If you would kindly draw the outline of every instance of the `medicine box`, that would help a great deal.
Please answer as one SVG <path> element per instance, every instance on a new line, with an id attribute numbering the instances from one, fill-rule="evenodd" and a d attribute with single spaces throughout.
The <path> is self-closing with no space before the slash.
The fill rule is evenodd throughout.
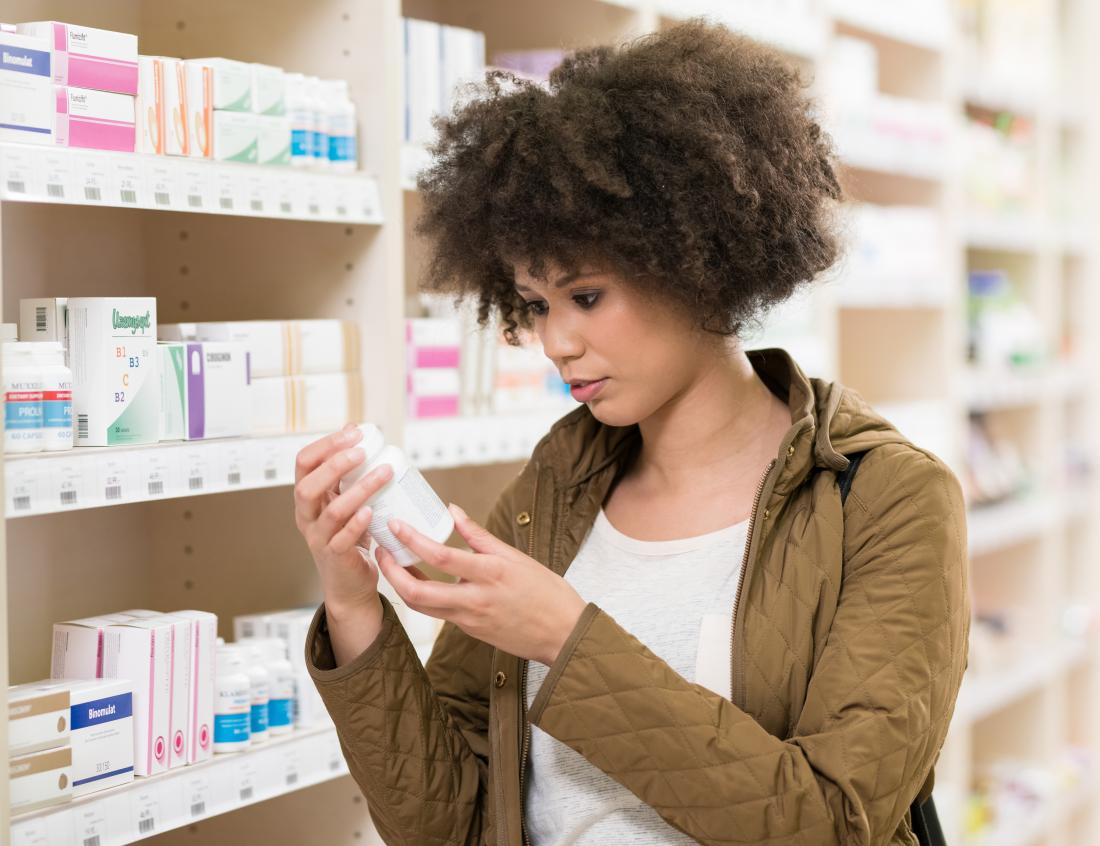
<path id="1" fill-rule="evenodd" d="M 54 91 L 55 99 L 54 144 L 58 146 L 125 152 L 133 152 L 135 148 L 135 96 L 73 87 L 56 86 Z"/>
<path id="2" fill-rule="evenodd" d="M 234 111 L 247 113 L 253 110 L 252 92 L 253 88 L 253 76 L 252 67 L 249 63 L 222 58 L 202 58 L 191 61 L 211 68 L 212 103 L 214 110 Z"/>
<path id="3" fill-rule="evenodd" d="M 46 39 L 0 31 L 0 140 L 34 144 L 53 144 L 54 108 L 49 45 Z"/>
<path id="4" fill-rule="evenodd" d="M 191 659 L 189 663 L 191 700 L 188 711 L 186 747 L 188 754 L 188 763 L 194 763 L 210 758 L 213 753 L 212 739 L 215 668 L 215 655 L 217 635 L 217 617 L 213 613 L 193 610 L 173 611 L 170 616 L 191 620 Z"/>
<path id="5" fill-rule="evenodd" d="M 213 158 L 213 70 L 201 61 L 185 61 L 182 66 L 185 85 L 186 118 L 184 122 L 188 137 L 188 156 L 198 158 Z"/>
<path id="6" fill-rule="evenodd" d="M 138 40 L 136 35 L 52 21 L 21 23 L 16 27 L 19 33 L 45 39 L 50 46 L 52 79 L 56 84 L 133 95 L 137 94 L 138 76 Z"/>
<path id="7" fill-rule="evenodd" d="M 73 797 L 72 774 L 72 750 L 69 746 L 33 753 L 9 759 L 9 807 L 12 814 L 19 814 L 70 801 Z"/>
<path id="8" fill-rule="evenodd" d="M 323 432 L 338 429 L 348 422 L 361 422 L 363 415 L 363 394 L 360 373 L 321 374 L 294 377 L 294 387 L 295 432 Z"/>
<path id="9" fill-rule="evenodd" d="M 69 744 L 70 734 L 69 710 L 70 704 L 69 691 L 48 680 L 9 687 L 8 692 L 8 753 L 10 757 L 32 753 Z"/>
<path id="10" fill-rule="evenodd" d="M 291 341 L 291 373 L 303 375 L 345 372 L 355 372 L 359 370 L 359 337 L 357 324 L 351 321 L 318 319 L 289 321 L 289 330 Z"/>
<path id="11" fill-rule="evenodd" d="M 173 324 L 160 324 L 158 327 L 158 341 L 178 341 L 199 340 L 197 333 L 198 324 L 194 323 L 177 323 Z"/>
<path id="12" fill-rule="evenodd" d="M 250 388 L 252 397 L 250 434 L 257 435 L 284 434 L 292 431 L 294 426 L 293 399 L 293 377 L 269 377 L 253 379 Z"/>
<path id="13" fill-rule="evenodd" d="M 113 623 L 105 618 L 85 618 L 76 620 L 54 623 L 51 659 L 51 679 L 93 679 L 103 676 L 103 648 L 104 632 Z"/>
<path id="14" fill-rule="evenodd" d="M 206 341 L 236 341 L 243 342 L 250 355 L 251 376 L 255 378 L 290 375 L 290 348 L 288 324 L 282 321 L 260 321 L 199 322 L 195 330 L 194 339 Z"/>
<path id="15" fill-rule="evenodd" d="M 26 341 L 49 341 L 62 343 L 63 347 L 67 345 L 67 298 L 32 298 L 20 300 L 19 336 Z"/>
<path id="16" fill-rule="evenodd" d="M 215 110 L 213 114 L 213 159 L 220 161 L 231 161 L 245 163 L 256 163 L 258 156 L 258 130 L 256 116 L 243 112 Z"/>
<path id="17" fill-rule="evenodd" d="M 263 64 L 253 63 L 251 67 L 252 75 L 252 110 L 256 115 L 279 116 L 284 116 L 286 112 L 287 89 L 285 72 L 280 68 Z"/>
<path id="18" fill-rule="evenodd" d="M 180 58 L 160 57 L 162 64 L 163 88 L 164 138 L 164 154 L 172 156 L 186 156 L 190 154 L 190 137 L 187 112 L 188 104 L 186 85 L 185 64 Z"/>
<path id="19" fill-rule="evenodd" d="M 462 342 L 462 325 L 459 321 L 441 318 L 412 318 L 406 322 L 406 345 L 408 357 L 407 369 L 444 367 L 449 368 L 459 367 Z"/>
<path id="20" fill-rule="evenodd" d="M 167 57 L 139 56 L 139 89 L 136 102 L 136 152 L 180 156 L 189 155 L 190 141 L 187 124 L 187 100 L 184 64 L 181 60 Z"/>
<path id="21" fill-rule="evenodd" d="M 133 715 L 133 685 L 129 680 L 115 679 L 100 679 L 69 682 L 73 779 L 73 796 L 77 797 L 132 781 L 134 776 L 134 749 L 135 735 Z"/>
<path id="22" fill-rule="evenodd" d="M 172 768 L 188 764 L 190 751 L 188 745 L 190 711 L 192 707 L 192 673 L 191 668 L 193 640 L 192 633 L 194 620 L 180 616 L 167 615 L 151 619 L 171 624 L 171 649 L 169 661 L 171 681 L 170 687 L 168 745 L 168 767 Z"/>
<path id="23" fill-rule="evenodd" d="M 156 345 L 156 299 L 143 297 L 103 298 L 70 298 L 68 306 L 69 361 L 73 374 L 73 410 L 77 446 L 95 446 L 152 443 L 158 441 L 160 397 Z"/>
<path id="24" fill-rule="evenodd" d="M 290 164 L 290 151 L 291 131 L 289 118 L 282 116 L 253 115 L 253 120 L 256 127 L 257 137 L 257 163 L 263 165 L 281 166 Z"/>
<path id="25" fill-rule="evenodd" d="M 108 626 L 103 635 L 103 677 L 130 681 L 133 686 L 134 745 L 134 771 L 137 776 L 146 776 L 165 771 L 168 766 L 168 739 L 170 723 L 171 674 L 170 669 L 172 624 L 153 618 Z"/>
<path id="26" fill-rule="evenodd" d="M 247 434 L 251 416 L 249 358 L 243 342 L 207 341 L 206 342 L 162 343 L 158 345 L 161 387 L 161 440 L 184 438 L 190 440 Z"/>

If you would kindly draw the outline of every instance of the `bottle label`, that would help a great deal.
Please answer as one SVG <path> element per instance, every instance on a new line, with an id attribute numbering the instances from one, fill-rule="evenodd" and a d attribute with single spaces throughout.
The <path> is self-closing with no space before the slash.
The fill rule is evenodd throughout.
<path id="1" fill-rule="evenodd" d="M 251 730 L 252 734 L 259 734 L 267 731 L 268 727 L 268 703 L 254 704 L 251 707 Z"/>
<path id="2" fill-rule="evenodd" d="M 72 429 L 72 395 L 70 390 L 50 391 L 43 392 L 43 422 L 45 427 Z"/>
<path id="3" fill-rule="evenodd" d="M 20 429 L 34 429 L 41 428 L 43 424 L 43 391 L 7 391 L 5 398 L 5 425 L 7 430 Z"/>
<path id="4" fill-rule="evenodd" d="M 291 133 L 291 156 L 297 158 L 311 158 L 313 154 L 313 133 L 305 129 L 293 129 Z"/>
<path id="5" fill-rule="evenodd" d="M 292 720 L 291 699 L 271 699 L 268 708 L 268 723 L 270 727 L 281 727 L 291 725 Z"/>
<path id="6" fill-rule="evenodd" d="M 214 743 L 227 743 L 246 742 L 250 740 L 250 718 L 247 712 L 242 713 L 222 714 L 216 714 L 214 718 Z"/>
<path id="7" fill-rule="evenodd" d="M 312 131 L 311 147 L 312 155 L 315 159 L 322 159 L 327 157 L 328 147 L 326 134 L 322 132 Z"/>
<path id="8" fill-rule="evenodd" d="M 354 138 L 353 136 L 342 136 L 330 135 L 329 142 L 328 157 L 330 161 L 337 162 L 353 162 L 356 160 Z"/>

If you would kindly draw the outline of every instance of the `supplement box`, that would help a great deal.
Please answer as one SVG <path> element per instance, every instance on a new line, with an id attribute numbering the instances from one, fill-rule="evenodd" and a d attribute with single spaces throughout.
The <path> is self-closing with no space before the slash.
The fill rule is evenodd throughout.
<path id="1" fill-rule="evenodd" d="M 215 110 L 213 116 L 213 159 L 220 161 L 231 161 L 245 163 L 256 163 L 258 156 L 258 132 L 256 116 L 248 113 Z"/>
<path id="2" fill-rule="evenodd" d="M 104 633 L 112 623 L 111 619 L 97 617 L 54 623 L 51 659 L 51 679 L 90 679 L 103 677 L 102 661 Z"/>
<path id="3" fill-rule="evenodd" d="M 187 716 L 187 730 L 186 745 L 189 765 L 212 757 L 213 707 L 217 629 L 217 617 L 213 613 L 194 610 L 183 610 L 170 613 L 173 618 L 185 619 L 191 621 L 190 638 L 191 659 L 188 664 L 190 675 L 189 687 L 191 694 Z"/>
<path id="4" fill-rule="evenodd" d="M 136 35 L 51 21 L 18 24 L 18 33 L 45 39 L 50 46 L 52 81 L 60 85 L 133 95 L 138 91 L 138 40 Z"/>
<path id="5" fill-rule="evenodd" d="M 8 688 L 8 752 L 10 757 L 17 756 L 68 745 L 70 740 L 70 726 L 69 717 L 70 699 L 68 689 L 48 681 L 13 686 Z"/>
<path id="6" fill-rule="evenodd" d="M 164 57 L 139 56 L 139 89 L 136 102 L 136 152 L 180 156 L 189 155 L 190 141 L 187 129 L 186 105 L 187 101 L 184 63 L 179 59 Z"/>
<path id="7" fill-rule="evenodd" d="M 253 380 L 250 387 L 252 397 L 250 434 L 259 435 L 285 434 L 292 431 L 294 423 L 293 404 L 293 377 L 267 377 Z"/>
<path id="8" fill-rule="evenodd" d="M 71 87 L 56 86 L 54 90 L 55 111 L 54 143 L 58 146 L 126 152 L 133 152 L 135 148 L 135 97 L 131 95 Z"/>
<path id="9" fill-rule="evenodd" d="M 286 100 L 287 96 L 285 72 L 280 68 L 263 64 L 253 63 L 251 67 L 252 75 L 252 110 L 256 115 L 277 116 L 284 116 L 286 112 Z"/>
<path id="10" fill-rule="evenodd" d="M 171 629 L 171 649 L 169 661 L 171 680 L 171 697 L 169 702 L 168 763 L 169 768 L 186 765 L 189 759 L 188 738 L 188 728 L 192 698 L 191 691 L 192 672 L 191 667 L 193 640 L 192 636 L 193 620 L 172 615 L 165 615 L 153 619 L 158 622 L 170 623 Z"/>
<path id="11" fill-rule="evenodd" d="M 455 368 L 437 367 L 430 367 L 407 370 L 407 395 L 408 405 L 407 412 L 410 417 L 418 419 L 451 416 L 459 414 L 461 386 L 459 370 Z"/>
<path id="12" fill-rule="evenodd" d="M 294 378 L 294 390 L 295 432 L 324 432 L 338 429 L 348 422 L 360 422 L 363 415 L 363 394 L 360 373 L 342 373 L 318 374 Z"/>
<path id="13" fill-rule="evenodd" d="M 253 118 L 257 133 L 257 163 L 263 165 L 281 166 L 290 164 L 290 141 L 291 137 L 290 120 L 284 116 L 273 116 L 255 115 Z"/>
<path id="14" fill-rule="evenodd" d="M 184 121 L 184 127 L 188 135 L 188 155 L 193 158 L 213 158 L 213 70 L 202 62 L 184 61 L 183 68 L 185 91 L 186 117 Z"/>
<path id="15" fill-rule="evenodd" d="M 68 747 L 56 748 L 9 759 L 9 806 L 12 814 L 19 814 L 70 801 L 73 796 L 72 749 Z"/>
<path id="16" fill-rule="evenodd" d="M 198 58 L 192 62 L 211 68 L 212 104 L 215 111 L 221 110 L 248 113 L 253 111 L 252 91 L 253 81 L 252 64 L 223 58 Z"/>
<path id="17" fill-rule="evenodd" d="M 250 422 L 251 408 L 249 385 L 249 356 L 242 342 L 206 341 L 208 342 L 159 343 L 161 394 L 161 440 L 184 439 L 190 440 L 241 435 L 247 433 Z"/>
<path id="18" fill-rule="evenodd" d="M 165 771 L 168 766 L 168 738 L 170 726 L 172 625 L 153 618 L 108 626 L 103 637 L 103 678 L 129 680 L 133 687 L 134 748 L 134 773 L 139 776 L 146 776 Z"/>
<path id="19" fill-rule="evenodd" d="M 20 300 L 19 336 L 26 341 L 55 341 L 67 346 L 67 298 L 32 298 Z"/>
<path id="20" fill-rule="evenodd" d="M 69 360 L 73 375 L 73 408 L 77 446 L 95 446 L 152 443 L 158 441 L 160 399 L 156 344 L 156 299 L 143 297 L 103 298 L 70 298 L 68 305 L 69 327 Z"/>
<path id="21" fill-rule="evenodd" d="M 357 324 L 351 321 L 315 319 L 290 321 L 289 328 L 291 343 L 291 374 L 302 375 L 358 372 L 359 368 L 359 337 Z"/>
<path id="22" fill-rule="evenodd" d="M 133 685 L 129 680 L 113 679 L 68 682 L 70 699 L 72 763 L 73 795 L 77 797 L 132 781 L 134 776 L 134 754 Z"/>
<path id="23" fill-rule="evenodd" d="M 462 326 L 459 321 L 441 318 L 413 318 L 406 321 L 406 343 L 408 358 L 407 369 L 428 368 L 454 368 L 459 366 L 462 341 Z"/>
<path id="24" fill-rule="evenodd" d="M 50 72 L 50 55 L 49 44 L 45 39 L 0 31 L 0 141 L 13 141 L 32 144 L 53 144 L 54 111 L 53 88 Z"/>
<path id="25" fill-rule="evenodd" d="M 194 331 L 194 339 L 206 341 L 238 341 L 244 344 L 250 355 L 251 374 L 253 378 L 290 375 L 290 345 L 288 324 L 282 321 L 262 321 L 199 322 Z"/>

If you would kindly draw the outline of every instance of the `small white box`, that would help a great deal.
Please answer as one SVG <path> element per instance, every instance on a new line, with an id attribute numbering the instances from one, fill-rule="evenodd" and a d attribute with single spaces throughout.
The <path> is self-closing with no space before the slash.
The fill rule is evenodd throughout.
<path id="1" fill-rule="evenodd" d="M 160 324 L 158 327 L 158 341 L 188 341 L 199 340 L 197 333 L 197 323 L 177 323 L 175 324 Z"/>
<path id="2" fill-rule="evenodd" d="M 132 781 L 134 776 L 134 759 L 133 686 L 129 680 L 109 679 L 74 681 L 68 684 L 71 703 L 70 712 L 72 725 L 71 744 L 73 752 L 73 790 L 76 797 Z"/>
<path id="3" fill-rule="evenodd" d="M 8 687 L 8 755 L 12 757 L 68 745 L 70 738 L 70 728 L 69 713 L 70 701 L 68 689 L 58 688 L 57 683 L 48 680 Z"/>
<path id="4" fill-rule="evenodd" d="M 185 438 L 191 440 L 242 435 L 248 431 L 251 411 L 248 352 L 242 342 L 205 341 L 207 342 L 162 343 L 158 345 L 161 369 L 161 440 Z"/>
<path id="5" fill-rule="evenodd" d="M 186 116 L 185 125 L 188 136 L 188 153 L 190 157 L 213 159 L 213 70 L 203 61 L 184 61 L 183 73 L 185 82 L 185 92 Z"/>
<path id="6" fill-rule="evenodd" d="M 190 712 L 192 708 L 192 663 L 194 641 L 192 631 L 195 621 L 186 617 L 174 615 L 165 615 L 151 619 L 158 622 L 168 622 L 171 626 L 171 649 L 169 663 L 171 679 L 169 707 L 169 731 L 168 768 L 186 765 L 190 760 L 190 751 L 188 745 Z"/>
<path id="7" fill-rule="evenodd" d="M 190 152 L 191 135 L 189 131 L 187 110 L 188 106 L 186 83 L 185 64 L 181 59 L 169 57 L 160 57 L 163 66 L 164 124 L 164 154 L 174 156 L 188 156 Z"/>
<path id="8" fill-rule="evenodd" d="M 285 73 L 282 68 L 254 63 L 251 65 L 252 75 L 252 111 L 258 115 L 281 116 L 286 115 L 286 84 Z"/>
<path id="9" fill-rule="evenodd" d="M 295 320 L 290 323 L 292 373 L 302 375 L 359 371 L 359 336 L 357 324 L 351 321 L 318 319 L 314 320 Z"/>
<path id="10" fill-rule="evenodd" d="M 25 341 L 47 341 L 58 342 L 67 348 L 67 298 L 31 298 L 20 300 L 19 337 Z"/>
<path id="11" fill-rule="evenodd" d="M 72 750 L 69 746 L 9 758 L 9 806 L 12 814 L 19 814 L 71 801 L 73 795 Z"/>
<path id="12" fill-rule="evenodd" d="M 137 94 L 138 68 L 138 40 L 136 35 L 53 21 L 40 21 L 17 24 L 18 33 L 45 39 L 51 48 L 51 73 L 53 82 L 67 86 L 133 95 Z"/>
<path id="13" fill-rule="evenodd" d="M 156 442 L 159 434 L 160 391 L 156 350 L 156 299 L 141 297 L 70 298 L 68 305 L 69 360 L 73 375 L 73 415 L 77 446 L 127 445 Z"/>
<path id="14" fill-rule="evenodd" d="M 288 324 L 282 321 L 266 321 L 265 320 L 198 323 L 194 339 L 206 341 L 236 341 L 243 342 L 250 355 L 251 373 L 252 378 L 290 375 L 290 348 Z"/>
<path id="15" fill-rule="evenodd" d="M 104 618 L 85 618 L 76 620 L 54 623 L 51 662 L 51 679 L 92 679 L 102 677 L 103 638 L 106 630 L 113 622 Z"/>
<path id="16" fill-rule="evenodd" d="M 281 166 L 290 164 L 290 153 L 291 131 L 290 118 L 283 116 L 275 116 L 255 115 L 254 120 L 257 132 L 257 163 L 263 165 Z"/>
<path id="17" fill-rule="evenodd" d="M 165 771 L 168 765 L 168 737 L 170 725 L 171 674 L 170 669 L 172 625 L 152 618 L 111 625 L 103 634 L 103 678 L 128 680 L 133 686 L 134 749 L 134 767 L 136 776 L 146 776 Z"/>
<path id="18" fill-rule="evenodd" d="M 254 638 L 275 637 L 275 621 L 280 617 L 294 613 L 294 610 L 282 610 L 234 616 L 233 623 L 234 640 L 237 641 Z"/>
<path id="19" fill-rule="evenodd" d="M 136 119 L 136 134 L 135 151 L 140 153 L 162 155 L 165 149 L 165 97 L 164 64 L 160 57 L 146 56 L 138 56 L 138 91 L 135 105 Z"/>
<path id="20" fill-rule="evenodd" d="M 213 159 L 220 161 L 231 161 L 245 163 L 256 163 L 258 156 L 258 130 L 255 116 L 249 113 L 215 110 L 213 117 Z"/>
<path id="21" fill-rule="evenodd" d="M 324 432 L 338 429 L 348 422 L 361 422 L 363 415 L 362 381 L 359 373 L 332 373 L 295 377 L 295 432 Z"/>
<path id="22" fill-rule="evenodd" d="M 292 431 L 294 426 L 293 409 L 293 381 L 291 377 L 269 377 L 253 379 L 250 389 L 252 402 L 250 434 L 257 435 L 285 434 Z"/>
<path id="23" fill-rule="evenodd" d="M 191 634 L 190 689 L 192 694 L 188 714 L 187 745 L 189 764 L 210 758 L 213 753 L 212 739 L 216 641 L 217 637 L 217 616 L 209 612 L 192 610 L 173 611 L 170 616 L 191 620 Z"/>
<path id="24" fill-rule="evenodd" d="M 251 112 L 253 108 L 252 91 L 252 66 L 248 63 L 222 58 L 200 58 L 193 61 L 211 68 L 212 74 L 213 107 L 215 111 L 220 110 L 242 112 Z"/>
<path id="25" fill-rule="evenodd" d="M 53 85 L 51 77 L 51 59 L 49 42 L 45 39 L 3 31 L 0 35 L 0 140 L 34 144 L 53 144 L 54 118 Z"/>

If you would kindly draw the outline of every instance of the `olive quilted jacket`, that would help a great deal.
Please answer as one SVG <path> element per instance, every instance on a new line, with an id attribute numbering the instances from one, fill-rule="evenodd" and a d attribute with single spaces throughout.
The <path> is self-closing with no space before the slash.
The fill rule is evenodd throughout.
<path id="1" fill-rule="evenodd" d="M 783 350 L 750 351 L 749 358 L 765 384 L 791 406 L 792 424 L 757 490 L 731 640 L 732 686 L 728 699 L 686 681 L 596 606 L 589 604 L 526 714 L 526 663 L 445 625 L 426 668 L 422 666 L 388 602 L 377 642 L 350 663 L 336 668 L 321 606 L 306 646 L 310 671 L 335 723 L 351 772 L 362 789 L 379 832 L 388 844 L 511 846 L 524 843 L 523 782 L 531 723 L 570 746 L 652 806 L 671 825 L 704 844 L 913 844 L 907 807 L 930 790 L 932 769 L 947 730 L 965 665 L 969 622 L 964 501 L 956 479 L 940 459 L 909 443 L 854 392 L 836 383 L 808 378 Z M 567 569 L 638 437 L 636 428 L 604 427 L 582 406 L 555 424 L 518 477 L 504 490 L 487 523 L 491 531 L 560 574 Z M 843 508 L 834 474 L 858 451 L 867 451 Z"/>

